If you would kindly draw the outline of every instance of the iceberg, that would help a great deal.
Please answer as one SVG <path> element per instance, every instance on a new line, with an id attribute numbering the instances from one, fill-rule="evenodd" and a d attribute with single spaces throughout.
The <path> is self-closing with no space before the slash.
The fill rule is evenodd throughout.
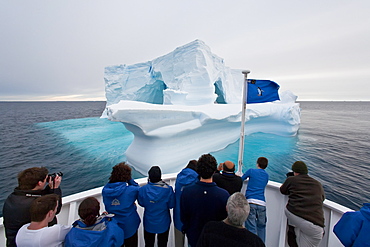
<path id="1" fill-rule="evenodd" d="M 112 121 L 122 122 L 128 130 L 132 132 L 134 136 L 133 142 L 126 151 L 127 162 L 142 174 L 146 174 L 152 165 L 159 165 L 164 173 L 178 172 L 192 159 L 196 159 L 202 154 L 220 150 L 239 139 L 242 111 L 242 90 L 244 78 L 240 70 L 230 68 L 225 65 L 223 59 L 213 54 L 208 46 L 199 39 L 176 49 L 172 52 L 148 62 L 131 65 L 120 65 L 105 67 L 105 75 L 107 106 L 102 116 Z M 260 132 L 288 136 L 293 136 L 297 134 L 300 123 L 300 110 L 299 105 L 296 101 L 297 97 L 290 91 L 279 93 L 280 100 L 272 102 L 247 105 L 245 124 L 245 135 Z"/>

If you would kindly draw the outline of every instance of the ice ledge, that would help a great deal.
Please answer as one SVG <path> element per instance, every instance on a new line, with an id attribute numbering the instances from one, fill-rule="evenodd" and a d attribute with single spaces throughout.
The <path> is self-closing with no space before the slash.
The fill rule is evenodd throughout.
<path id="1" fill-rule="evenodd" d="M 197 159 L 201 154 L 217 151 L 238 140 L 240 134 L 241 104 L 212 104 L 192 106 L 182 105 L 162 105 L 133 101 L 121 100 L 118 104 L 114 104 L 107 107 L 107 115 L 110 120 L 124 123 L 125 127 L 134 134 L 134 140 L 126 152 L 127 161 L 141 173 L 146 174 L 150 167 L 154 165 L 160 166 L 165 173 L 177 172 L 186 165 L 190 159 Z M 245 133 L 247 135 L 258 132 L 268 133 L 287 136 L 295 136 L 300 126 L 300 111 L 299 104 L 294 102 L 295 98 L 283 97 L 286 101 L 247 105 Z"/>

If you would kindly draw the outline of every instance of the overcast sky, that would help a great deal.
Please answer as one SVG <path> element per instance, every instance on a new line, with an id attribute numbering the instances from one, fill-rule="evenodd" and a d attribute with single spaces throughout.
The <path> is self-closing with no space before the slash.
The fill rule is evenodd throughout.
<path id="1" fill-rule="evenodd" d="M 104 83 L 104 68 L 111 65 L 124 64 L 129 65 L 154 59 L 196 39 L 204 41 L 211 49 L 213 53 L 223 58 L 227 66 L 236 69 L 247 69 L 251 71 L 250 78 L 269 79 L 276 81 L 281 86 L 281 90 L 290 90 L 297 95 L 299 100 L 370 100 L 370 1 L 318 0 L 303 1 L 289 0 L 237 0 L 233 1 L 189 0 L 184 1 L 168 0 L 129 1 L 125 0 L 31 0 L 0 0 L 0 101 L 17 100 L 105 100 Z"/>

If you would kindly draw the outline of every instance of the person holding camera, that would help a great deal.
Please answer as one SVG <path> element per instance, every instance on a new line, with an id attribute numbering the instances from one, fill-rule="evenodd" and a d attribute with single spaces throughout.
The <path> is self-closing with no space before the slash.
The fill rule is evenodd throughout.
<path id="1" fill-rule="evenodd" d="M 288 195 L 289 199 L 285 209 L 285 214 L 288 220 L 288 243 L 290 247 L 301 246 L 310 246 L 314 247 L 319 245 L 324 233 L 324 221 L 323 202 L 325 198 L 325 195 L 323 187 L 321 183 L 308 175 L 308 169 L 306 165 L 303 161 L 297 161 L 292 165 L 293 177 L 290 172 L 287 174 L 287 178 L 280 188 L 280 192 L 285 195 Z"/>
<path id="2" fill-rule="evenodd" d="M 34 200 L 45 195 L 51 194 L 55 194 L 59 195 L 59 201 L 56 213 L 57 215 L 59 213 L 62 205 L 62 199 L 61 201 L 62 193 L 59 187 L 62 179 L 61 175 L 56 174 L 48 175 L 48 169 L 44 167 L 32 167 L 34 168 L 29 168 L 23 171 L 18 174 L 18 185 L 5 201 L 3 208 L 3 222 L 5 229 L 5 233 L 7 240 L 7 247 L 16 247 L 15 238 L 19 229 L 24 225 L 31 222 L 31 216 L 29 211 L 32 203 Z M 57 223 L 56 216 L 49 224 L 49 227 Z M 47 182 L 49 186 L 46 186 Z"/>

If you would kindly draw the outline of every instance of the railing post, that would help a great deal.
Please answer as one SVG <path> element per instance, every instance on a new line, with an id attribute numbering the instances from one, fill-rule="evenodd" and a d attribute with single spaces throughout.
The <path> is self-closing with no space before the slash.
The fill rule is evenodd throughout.
<path id="1" fill-rule="evenodd" d="M 69 207 L 68 220 L 68 224 L 71 225 L 72 225 L 73 222 L 77 219 L 76 212 L 78 211 L 77 209 L 77 205 L 76 201 L 74 201 L 70 203 Z"/>

